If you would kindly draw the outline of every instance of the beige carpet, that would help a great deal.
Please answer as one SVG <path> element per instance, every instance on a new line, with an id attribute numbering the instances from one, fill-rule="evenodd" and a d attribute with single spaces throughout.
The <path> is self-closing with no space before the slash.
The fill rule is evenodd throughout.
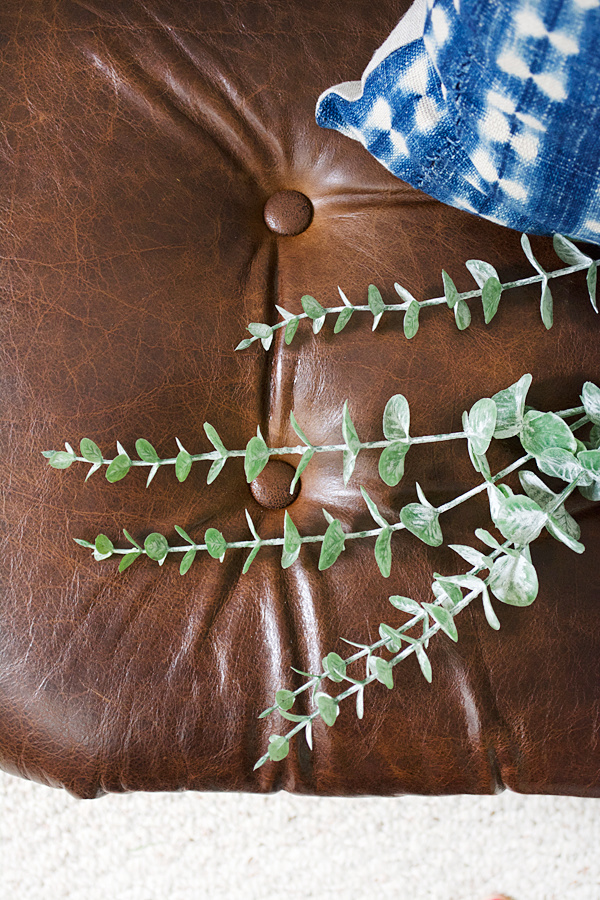
<path id="1" fill-rule="evenodd" d="M 285 795 L 263 796 L 215 794 L 139 794 L 106 797 L 95 801 L 77 801 L 65 793 L 0 773 L 0 900 L 230 900 L 363 900 L 485 900 L 496 891 L 518 900 L 600 900 L 600 800 L 521 796 L 507 792 L 497 797 L 318 799 Z"/>

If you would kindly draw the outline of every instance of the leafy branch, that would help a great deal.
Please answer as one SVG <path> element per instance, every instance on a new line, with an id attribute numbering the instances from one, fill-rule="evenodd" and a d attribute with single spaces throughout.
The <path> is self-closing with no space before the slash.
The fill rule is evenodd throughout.
<path id="1" fill-rule="evenodd" d="M 431 586 L 434 603 L 419 603 L 413 599 L 396 595 L 389 597 L 391 605 L 411 617 L 398 628 L 381 622 L 379 629 L 380 639 L 369 645 L 353 644 L 360 650 L 345 660 L 333 651 L 322 659 L 322 672 L 317 674 L 295 671 L 309 679 L 294 691 L 279 689 L 275 695 L 275 704 L 262 712 L 260 719 L 275 713 L 295 724 L 286 735 L 271 734 L 267 752 L 255 763 L 255 770 L 268 760 L 279 761 L 288 756 L 291 738 L 302 731 L 311 750 L 313 723 L 319 717 L 329 728 L 335 724 L 341 701 L 355 695 L 357 717 L 364 717 L 364 689 L 375 681 L 393 689 L 393 667 L 414 652 L 425 680 L 432 682 L 432 668 L 427 653 L 430 638 L 441 630 L 455 643 L 458 639 L 455 616 L 480 596 L 487 622 L 495 630 L 501 628 L 490 597 L 511 606 L 528 606 L 537 598 L 539 583 L 531 558 L 530 545 L 544 529 L 579 554 L 586 548 L 579 541 L 580 529 L 563 504 L 577 487 L 591 499 L 600 500 L 600 434 L 600 389 L 588 382 L 584 387 L 582 397 L 587 415 L 573 429 L 591 420 L 594 424 L 592 450 L 578 440 L 560 419 L 546 418 L 552 414 L 536 413 L 524 426 L 522 439 L 529 446 L 541 471 L 569 482 L 558 496 L 533 471 L 520 472 L 520 481 L 525 493 L 516 495 L 507 485 L 488 484 L 491 519 L 505 541 L 502 545 L 486 530 L 477 528 L 475 535 L 491 553 L 466 545 L 449 546 L 473 567 L 462 575 L 445 576 L 435 573 Z M 310 713 L 298 714 L 290 712 L 298 696 L 310 690 L 313 708 Z M 321 689 L 325 680 L 335 683 L 347 682 L 350 686 L 334 696 Z M 366 657 L 366 673 L 363 679 L 349 676 L 347 669 Z M 421 636 L 408 633 L 422 625 Z M 376 652 L 385 649 L 392 655 L 390 659 Z M 490 572 L 486 578 L 479 577 L 483 570 Z"/>
<path id="2" fill-rule="evenodd" d="M 274 325 L 263 323 L 251 323 L 246 327 L 252 337 L 241 340 L 235 350 L 243 350 L 260 340 L 264 349 L 268 350 L 277 331 L 283 328 L 285 345 L 290 345 L 302 319 L 310 318 L 315 335 L 321 330 L 328 315 L 337 315 L 333 334 L 341 333 L 355 312 L 369 312 L 373 317 L 372 331 L 375 331 L 384 314 L 404 312 L 403 327 L 405 337 L 410 340 L 418 333 L 421 308 L 446 304 L 453 312 L 458 329 L 465 330 L 471 323 L 471 311 L 467 301 L 476 298 L 481 298 L 485 323 L 489 324 L 496 314 L 503 292 L 536 283 L 541 285 L 540 314 L 545 327 L 549 330 L 553 323 L 553 300 L 548 281 L 585 270 L 589 295 L 594 310 L 598 312 L 596 297 L 598 260 L 594 260 L 578 248 L 564 236 L 555 233 L 553 240 L 555 253 L 568 267 L 550 272 L 546 271 L 533 254 L 528 236 L 523 233 L 521 244 L 526 257 L 536 271 L 537 275 L 502 284 L 495 268 L 489 263 L 479 260 L 470 260 L 465 264 L 480 289 L 460 293 L 447 272 L 442 270 L 444 295 L 420 302 L 406 289 L 396 282 L 394 287 L 403 302 L 396 304 L 385 304 L 378 288 L 372 284 L 368 286 L 367 305 L 353 305 L 339 286 L 338 289 L 343 306 L 325 307 L 309 294 L 300 298 L 303 312 L 295 315 L 276 305 L 282 320 Z"/>
<path id="3" fill-rule="evenodd" d="M 190 454 L 176 437 L 179 453 L 176 457 L 160 458 L 152 444 L 143 438 L 136 441 L 137 460 L 131 458 L 121 443 L 117 441 L 117 457 L 105 458 L 97 444 L 88 438 L 81 439 L 79 456 L 67 441 L 64 451 L 42 451 L 51 467 L 64 470 L 77 461 L 90 464 L 86 479 L 106 465 L 106 478 L 111 484 L 120 481 L 135 467 L 149 468 L 146 486 L 150 484 L 160 467 L 173 466 L 179 483 L 185 481 L 194 462 L 211 461 L 206 484 L 211 484 L 218 476 L 229 458 L 243 458 L 246 478 L 249 484 L 260 475 L 272 456 L 301 456 L 290 486 L 292 495 L 299 479 L 315 454 L 336 452 L 343 454 L 343 480 L 346 485 L 352 476 L 359 453 L 365 450 L 381 450 L 378 467 L 381 480 L 389 486 L 396 486 L 403 477 L 406 455 L 412 445 L 466 439 L 470 456 L 477 471 L 490 475 L 485 456 L 492 439 L 519 434 L 524 412 L 525 397 L 532 380 L 530 375 L 525 375 L 514 385 L 488 398 L 479 399 L 469 411 L 463 413 L 463 431 L 432 435 L 414 436 L 410 435 L 410 407 L 403 394 L 396 394 L 389 399 L 384 410 L 382 424 L 384 440 L 363 442 L 359 438 L 346 401 L 342 410 L 342 444 L 318 445 L 311 443 L 291 411 L 289 420 L 302 445 L 268 448 L 259 428 L 243 450 L 227 450 L 213 425 L 205 422 L 204 429 L 214 451 Z"/>
<path id="4" fill-rule="evenodd" d="M 439 517 L 484 490 L 490 491 L 494 484 L 536 456 L 539 466 L 554 467 L 551 471 L 593 465 L 587 475 L 577 469 L 583 491 L 595 491 L 595 456 L 587 457 L 588 447 L 575 439 L 564 418 L 586 412 L 585 416 L 570 427 L 576 428 L 596 417 L 600 424 L 600 390 L 590 383 L 584 385 L 583 406 L 555 414 L 525 409 L 525 400 L 531 377 L 525 375 L 518 382 L 495 395 L 495 400 L 478 401 L 464 419 L 471 457 L 476 470 L 483 473 L 485 481 L 438 508 L 430 504 L 418 483 L 416 489 L 419 502 L 406 505 L 401 509 L 398 522 L 389 522 L 365 490 L 361 488 L 362 496 L 377 528 L 349 533 L 344 532 L 340 520 L 323 510 L 328 526 L 324 534 L 301 536 L 287 510 L 284 516 L 283 537 L 261 539 L 247 510 L 246 515 L 252 539 L 229 542 L 217 528 L 208 528 L 203 543 L 197 543 L 177 524 L 174 529 L 187 544 L 171 546 L 165 536 L 157 532 L 147 535 L 143 547 L 125 530 L 125 536 L 132 546 L 125 549 L 117 548 L 105 534 L 98 535 L 94 542 L 76 539 L 78 545 L 92 550 L 95 559 L 102 560 L 121 555 L 119 570 L 123 571 L 144 554 L 162 565 L 170 553 L 184 553 L 179 569 L 182 575 L 188 571 L 200 551 L 222 561 L 228 549 L 246 549 L 250 551 L 243 568 L 245 574 L 262 547 L 280 546 L 282 550 L 281 565 L 286 569 L 296 561 L 304 543 L 321 543 L 319 570 L 325 570 L 334 564 L 350 540 L 375 538 L 374 555 L 382 576 L 389 577 L 392 563 L 391 540 L 394 532 L 406 529 L 430 546 L 439 546 L 444 542 Z M 500 438 L 519 435 L 526 454 L 492 478 L 484 455 L 494 433 Z M 556 455 L 559 448 L 572 455 L 574 461 Z M 543 455 L 549 447 L 555 453 Z"/>

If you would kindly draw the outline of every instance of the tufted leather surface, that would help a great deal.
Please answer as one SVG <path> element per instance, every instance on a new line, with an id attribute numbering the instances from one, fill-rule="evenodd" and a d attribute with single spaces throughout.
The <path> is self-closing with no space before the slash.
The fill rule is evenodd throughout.
<path id="1" fill-rule="evenodd" d="M 373 685 L 362 723 L 344 707 L 334 728 L 317 727 L 313 754 L 298 740 L 286 762 L 252 768 L 266 746 L 272 723 L 256 718 L 278 687 L 299 684 L 290 666 L 312 671 L 329 650 L 345 651 L 340 638 L 374 640 L 381 621 L 390 621 L 390 592 L 427 599 L 432 571 L 456 571 L 456 556 L 448 549 L 431 550 L 410 535 L 395 539 L 391 579 L 380 577 L 368 542 L 352 542 L 333 569 L 318 572 L 318 551 L 306 546 L 291 569 L 281 570 L 278 550 L 262 550 L 247 576 L 241 574 L 245 553 L 229 552 L 222 564 L 204 554 L 182 578 L 175 563 L 143 560 L 119 576 L 114 561 L 96 563 L 71 538 L 162 532 L 172 541 L 177 523 L 199 541 L 209 525 L 221 528 L 229 540 L 246 539 L 245 507 L 265 538 L 282 534 L 283 512 L 256 502 L 237 459 L 208 487 L 203 463 L 180 486 L 171 471 L 160 471 L 148 491 L 138 471 L 112 486 L 98 473 L 85 485 L 81 466 L 59 473 L 45 466 L 39 451 L 91 436 L 108 455 L 119 439 L 132 454 L 136 437 L 147 437 L 162 456 L 173 454 L 175 435 L 194 453 L 210 449 L 201 425 L 211 421 L 228 447 L 242 448 L 259 426 L 271 447 L 293 443 L 290 410 L 315 443 L 339 442 L 345 398 L 362 440 L 381 438 L 381 413 L 390 394 L 404 392 L 411 405 L 415 435 L 459 428 L 461 411 L 530 371 L 535 377 L 529 400 L 540 408 L 573 406 L 585 380 L 600 378 L 599 328 L 580 277 L 555 283 L 556 326 L 547 334 L 539 318 L 537 288 L 506 296 L 494 324 L 457 332 L 450 313 L 425 315 L 418 336 L 408 343 L 391 317 L 374 333 L 358 315 L 338 337 L 327 324 L 317 337 L 302 323 L 293 345 L 233 352 L 249 321 L 277 321 L 276 303 L 296 313 L 306 292 L 330 304 L 340 286 L 358 303 L 373 280 L 391 302 L 396 279 L 420 298 L 439 295 L 443 265 L 462 290 L 472 285 L 463 261 L 480 257 L 494 264 L 504 280 L 527 273 L 517 234 L 432 201 L 388 175 L 360 146 L 314 125 L 314 101 L 325 87 L 357 75 L 399 18 L 403 4 L 365 0 L 203 0 L 5 0 L 0 10 L 0 160 L 2 577 L 0 647 L 0 760 L 8 771 L 89 797 L 109 791 L 189 789 L 354 794 L 492 792 L 502 789 L 597 796 L 600 792 L 598 744 L 600 620 L 598 515 L 584 499 L 572 500 L 588 550 L 581 558 L 549 539 L 539 539 L 534 556 L 542 574 L 539 598 L 530 609 L 498 608 L 502 631 L 491 632 L 479 607 L 461 614 L 457 646 L 439 634 L 429 647 L 435 681 L 426 684 L 413 657 L 401 666 L 395 690 Z M 359 485 L 391 516 L 412 499 L 415 479 L 436 505 L 475 483 L 466 452 L 453 444 L 424 446 L 407 458 L 406 476 L 397 488 L 386 488 L 377 477 L 377 457 L 364 452 L 346 489 L 338 456 L 315 456 L 289 509 L 301 533 L 323 533 L 323 505 L 351 530 L 370 526 Z M 262 213 L 271 195 L 291 189 L 307 195 L 315 212 L 312 223 L 299 235 L 283 236 L 268 229 Z M 446 516 L 446 541 L 467 540 L 487 512 L 476 500 Z M 506 441 L 491 454 L 495 469 L 513 460 L 519 448 Z M 549 239 L 533 239 L 542 262 L 555 263 Z"/>

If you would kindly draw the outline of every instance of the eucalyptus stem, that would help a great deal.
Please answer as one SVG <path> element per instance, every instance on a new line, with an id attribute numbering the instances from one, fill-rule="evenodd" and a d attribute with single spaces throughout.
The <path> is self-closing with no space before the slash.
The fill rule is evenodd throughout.
<path id="1" fill-rule="evenodd" d="M 252 336 L 241 341 L 235 350 L 244 350 L 260 339 L 265 350 L 269 349 L 277 331 L 285 329 L 285 344 L 291 344 L 301 320 L 312 319 L 314 334 L 319 333 L 328 315 L 337 315 L 334 331 L 337 335 L 345 327 L 354 313 L 372 313 L 374 332 L 384 314 L 404 312 L 403 329 L 406 338 L 412 339 L 418 331 L 420 311 L 426 307 L 447 306 L 453 311 L 458 329 L 465 330 L 471 323 L 471 312 L 467 301 L 481 297 L 486 325 L 495 317 L 503 292 L 541 283 L 540 313 L 545 327 L 550 328 L 553 323 L 553 301 L 548 282 L 585 270 L 589 296 L 594 310 L 598 312 L 596 300 L 597 270 L 600 260 L 593 260 L 562 235 L 556 234 L 553 241 L 556 253 L 567 266 L 550 272 L 545 271 L 533 254 L 528 236 L 524 234 L 521 239 L 523 251 L 538 274 L 502 284 L 494 267 L 482 260 L 470 260 L 465 264 L 479 287 L 475 290 L 459 292 L 447 272 L 442 270 L 444 295 L 420 301 L 398 283 L 393 286 L 404 302 L 396 304 L 385 304 L 378 287 L 369 284 L 367 304 L 352 304 L 339 286 L 338 291 L 343 302 L 342 306 L 325 307 L 309 294 L 301 297 L 302 313 L 292 314 L 282 307 L 276 306 L 283 320 L 275 324 L 251 322 L 247 329 Z"/>
<path id="2" fill-rule="evenodd" d="M 275 704 L 262 712 L 260 719 L 277 712 L 284 718 L 296 723 L 285 735 L 270 735 L 268 751 L 254 765 L 255 770 L 269 760 L 278 761 L 288 756 L 290 739 L 303 730 L 308 744 L 312 750 L 312 727 L 314 719 L 321 718 L 328 727 L 335 723 L 341 702 L 357 694 L 357 715 L 362 719 L 364 706 L 364 689 L 376 680 L 391 689 L 393 685 L 392 669 L 400 662 L 416 652 L 421 670 L 428 682 L 432 680 L 431 664 L 425 652 L 432 637 L 441 630 L 454 641 L 459 640 L 454 618 L 478 597 L 482 595 L 486 617 L 492 628 L 498 629 L 500 624 L 491 605 L 490 590 L 499 600 L 512 605 L 529 605 L 537 595 L 538 585 L 529 550 L 529 541 L 519 545 L 509 538 L 501 545 L 487 532 L 479 530 L 475 535 L 494 550 L 486 556 L 471 547 L 452 546 L 466 560 L 475 558 L 476 562 L 466 574 L 445 578 L 436 574 L 432 587 L 435 599 L 433 604 L 419 604 L 410 598 L 395 596 L 389 598 L 393 606 L 413 616 L 397 629 L 382 623 L 380 630 L 381 638 L 368 645 L 358 645 L 360 650 L 344 660 L 336 652 L 329 653 L 323 660 L 323 669 L 319 674 L 301 673 L 309 679 L 294 691 L 277 690 Z M 582 479 L 584 473 L 580 473 L 544 508 L 545 524 L 553 525 L 553 518 Z M 298 715 L 289 712 L 298 696 L 310 689 L 315 707 L 312 712 Z M 335 682 L 350 681 L 350 686 L 333 697 L 318 690 L 325 679 Z M 348 667 L 367 656 L 366 677 L 360 680 L 347 675 Z M 421 637 L 409 637 L 407 633 L 422 622 L 423 630 Z M 388 660 L 374 654 L 384 647 L 394 655 Z M 486 578 L 479 578 L 479 573 L 486 569 L 490 572 Z M 578 553 L 583 549 L 582 545 L 572 546 Z M 402 649 L 402 641 L 409 644 Z"/>

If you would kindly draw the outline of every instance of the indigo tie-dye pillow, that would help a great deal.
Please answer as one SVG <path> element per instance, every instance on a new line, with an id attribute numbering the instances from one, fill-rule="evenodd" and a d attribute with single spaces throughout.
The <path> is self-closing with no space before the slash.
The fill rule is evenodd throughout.
<path id="1" fill-rule="evenodd" d="M 358 140 L 395 175 L 439 200 L 518 230 L 543 234 L 557 232 L 600 244 L 600 0 L 416 0 L 365 70 L 361 81 L 347 82 L 324 91 L 317 104 L 317 122 Z"/>

